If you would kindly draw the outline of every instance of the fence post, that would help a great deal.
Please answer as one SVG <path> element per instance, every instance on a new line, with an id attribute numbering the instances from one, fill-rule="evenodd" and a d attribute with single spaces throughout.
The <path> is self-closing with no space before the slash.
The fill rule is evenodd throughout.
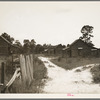
<path id="1" fill-rule="evenodd" d="M 12 68 L 13 66 L 13 52 L 12 54 Z"/>
<path id="2" fill-rule="evenodd" d="M 2 62 L 1 67 L 1 83 L 4 84 L 4 62 Z"/>
<path id="3" fill-rule="evenodd" d="M 1 65 L 1 82 L 3 85 L 2 86 L 1 93 L 5 93 L 6 88 L 4 84 L 4 76 L 5 74 L 4 71 L 5 73 L 4 68 L 4 62 L 2 62 Z"/>

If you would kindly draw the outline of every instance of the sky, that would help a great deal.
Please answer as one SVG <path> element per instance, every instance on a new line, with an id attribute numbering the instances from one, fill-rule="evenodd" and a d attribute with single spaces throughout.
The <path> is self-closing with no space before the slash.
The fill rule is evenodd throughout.
<path id="1" fill-rule="evenodd" d="M 80 37 L 82 34 L 80 31 L 83 26 L 85 25 L 89 25 L 94 27 L 93 32 L 94 37 L 91 39 L 93 44 L 97 47 L 100 48 L 100 1 L 56 1 L 46 1 L 48 2 L 41 1 L 35 2 L 37 1 L 29 1 L 31 2 L 25 1 L 21 2 L 15 1 L 14 2 L 8 1 L 2 2 L 4 1 L 0 1 L 0 34 L 4 33 L 5 32 L 9 34 L 10 36 L 15 38 L 15 40 L 19 40 L 22 44 L 24 39 L 30 39 L 28 40 L 34 39 L 36 42 L 36 44 L 42 44 L 47 43 L 45 44 L 50 44 L 54 45 L 61 44 L 65 45 L 70 44 Z"/>

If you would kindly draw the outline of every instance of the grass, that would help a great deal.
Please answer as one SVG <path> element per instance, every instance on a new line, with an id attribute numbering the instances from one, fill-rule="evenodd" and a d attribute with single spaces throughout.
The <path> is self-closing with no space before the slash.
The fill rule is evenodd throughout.
<path id="1" fill-rule="evenodd" d="M 96 83 L 100 83 L 100 65 L 98 65 L 96 66 L 92 68 L 91 68 L 90 72 L 91 71 L 93 78 L 93 82 Z"/>
<path id="2" fill-rule="evenodd" d="M 47 78 L 46 72 L 47 74 L 47 70 L 45 66 L 42 61 L 38 59 L 38 56 L 34 56 L 33 65 L 33 75 L 34 79 L 29 87 L 25 88 L 25 85 L 24 87 L 20 78 L 16 79 L 16 80 L 12 85 L 10 89 L 10 93 L 42 93 L 43 91 L 42 92 L 42 88 L 44 85 L 44 81 L 42 80 Z M 11 59 L 10 57 L 7 64 L 6 73 L 6 81 L 10 80 L 11 76 L 13 75 L 15 69 L 11 66 L 12 62 L 11 64 Z M 6 93 L 9 93 L 9 91 L 6 91 Z"/>
<path id="3" fill-rule="evenodd" d="M 61 67 L 67 70 L 71 70 L 72 69 L 83 65 L 92 64 L 97 64 L 98 63 L 99 64 L 100 62 L 100 58 L 66 58 L 68 59 L 65 58 L 59 57 L 55 59 L 51 59 L 52 62 L 60 67 Z M 92 69 L 91 67 L 90 73 L 91 71 L 93 78 L 93 83 L 97 83 L 95 84 L 100 83 L 100 65 L 99 65 L 95 65 Z M 77 72 L 80 72 L 80 70 L 77 70 Z"/>
<path id="4" fill-rule="evenodd" d="M 34 59 L 34 71 L 33 69 L 34 73 L 34 78 L 38 80 L 39 79 L 47 78 L 46 77 L 46 72 L 47 70 L 45 66 L 44 68 L 44 65 L 42 61 L 36 57 Z"/>
<path id="5" fill-rule="evenodd" d="M 85 65 L 90 64 L 100 63 L 100 58 L 66 58 L 58 57 L 50 60 L 52 61 L 52 62 L 60 67 L 61 67 L 67 70 L 70 70 L 77 67 Z"/>

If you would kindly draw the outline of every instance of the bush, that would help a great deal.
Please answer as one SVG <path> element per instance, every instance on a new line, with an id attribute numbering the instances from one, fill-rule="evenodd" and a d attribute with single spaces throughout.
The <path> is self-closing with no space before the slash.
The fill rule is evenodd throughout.
<path id="1" fill-rule="evenodd" d="M 5 68 L 6 66 L 5 71 L 7 77 L 8 77 L 13 75 L 15 71 L 15 66 L 13 62 L 12 64 L 12 56 L 9 56 L 6 62 L 6 64 Z"/>
<path id="2" fill-rule="evenodd" d="M 76 72 L 81 72 L 81 70 L 79 69 L 77 69 Z"/>
<path id="3" fill-rule="evenodd" d="M 60 62 L 61 61 L 61 57 L 58 57 L 58 62 Z"/>
<path id="4" fill-rule="evenodd" d="M 42 79 L 46 77 L 46 74 L 47 70 L 45 66 L 41 60 L 36 57 L 35 57 L 34 61 L 34 65 L 33 66 L 34 70 L 32 71 L 34 71 L 33 76 L 34 78 L 38 80 L 38 79 Z"/>
<path id="5" fill-rule="evenodd" d="M 96 83 L 100 83 L 100 65 L 96 66 L 91 69 L 91 72 L 93 76 L 93 82 Z"/>
<path id="6" fill-rule="evenodd" d="M 72 60 L 71 59 L 67 59 L 66 63 L 69 64 L 73 63 L 72 62 Z"/>

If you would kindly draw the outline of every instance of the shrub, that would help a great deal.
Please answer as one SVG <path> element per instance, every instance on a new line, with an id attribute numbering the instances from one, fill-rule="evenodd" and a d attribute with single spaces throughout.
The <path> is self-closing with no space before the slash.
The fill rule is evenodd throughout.
<path id="1" fill-rule="evenodd" d="M 58 62 L 60 62 L 61 61 L 61 57 L 58 57 Z"/>
<path id="2" fill-rule="evenodd" d="M 71 58 L 70 60 L 69 58 L 67 61 L 68 64 L 71 64 L 72 62 Z"/>
<path id="3" fill-rule="evenodd" d="M 34 71 L 33 76 L 35 79 L 42 79 L 47 76 L 46 75 L 47 70 L 45 66 L 41 60 L 36 57 L 34 59 L 34 65 L 33 66 L 34 70 L 32 71 Z"/>
<path id="4" fill-rule="evenodd" d="M 76 72 L 81 72 L 81 70 L 79 69 L 77 69 Z"/>
<path id="5" fill-rule="evenodd" d="M 9 56 L 7 60 L 6 65 L 5 72 L 7 76 L 12 75 L 13 75 L 13 74 L 15 70 L 14 64 L 12 64 L 12 56 Z"/>
<path id="6" fill-rule="evenodd" d="M 100 83 L 100 65 L 96 66 L 91 69 L 91 72 L 93 76 L 93 82 L 96 83 Z"/>

